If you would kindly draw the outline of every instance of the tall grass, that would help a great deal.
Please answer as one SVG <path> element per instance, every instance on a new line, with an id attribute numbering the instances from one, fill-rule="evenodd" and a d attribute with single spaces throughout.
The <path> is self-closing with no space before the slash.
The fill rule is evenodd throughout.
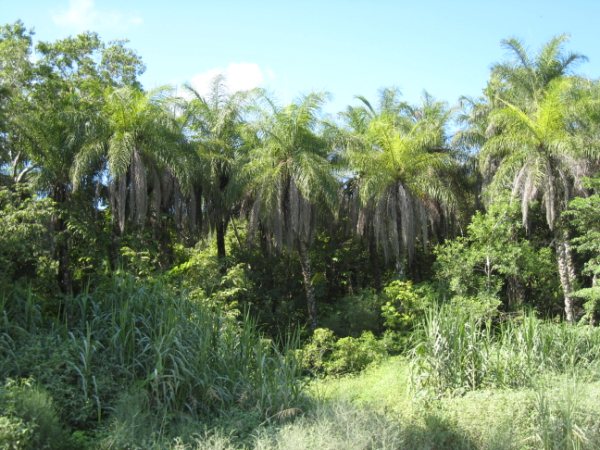
<path id="1" fill-rule="evenodd" d="M 50 384 L 48 388 L 65 411 L 71 424 L 77 427 L 95 427 L 112 414 L 119 398 L 125 395 L 143 395 L 148 412 L 162 417 L 163 424 L 183 413 L 196 418 L 208 418 L 232 408 L 251 412 L 263 420 L 298 406 L 303 395 L 298 366 L 289 347 L 296 345 L 293 337 L 278 345 L 262 338 L 258 329 L 249 317 L 238 319 L 227 315 L 216 308 L 175 293 L 170 287 L 158 282 L 140 282 L 129 276 L 116 276 L 94 291 L 64 301 L 58 318 L 43 321 L 36 313 L 19 316 L 10 311 L 8 302 L 4 302 L 4 321 L 0 331 L 2 376 L 24 377 L 31 376 Z M 30 312 L 39 308 L 29 299 L 19 299 Z M 75 409 L 88 411 L 88 418 L 76 417 Z"/>
<path id="2" fill-rule="evenodd" d="M 75 307 L 86 304 L 87 314 L 79 316 L 78 332 L 79 356 L 76 363 L 83 387 L 93 385 L 87 362 L 91 358 L 111 358 L 127 380 L 140 382 L 147 389 L 152 407 L 164 412 L 185 410 L 206 413 L 232 405 L 256 407 L 268 415 L 291 406 L 298 399 L 299 391 L 295 362 L 263 339 L 249 317 L 244 317 L 241 323 L 201 304 L 176 295 L 159 283 L 140 285 L 131 278 L 121 278 L 110 284 L 107 289 L 96 291 L 92 299 L 80 298 Z"/>
<path id="3" fill-rule="evenodd" d="M 562 449 L 595 449 L 600 447 L 600 428 L 598 422 L 598 410 L 597 403 L 598 387 L 593 385 L 582 385 L 578 380 L 571 378 L 559 389 L 543 386 L 536 390 L 532 408 L 534 421 L 531 433 L 531 440 L 536 446 L 545 450 Z"/>
<path id="4" fill-rule="evenodd" d="M 538 375 L 551 373 L 556 374 L 573 373 L 594 375 L 597 371 L 600 354 L 600 329 L 587 326 L 548 323 L 536 318 L 532 312 L 518 318 L 496 323 L 460 313 L 454 308 L 443 306 L 428 312 L 419 331 L 418 343 L 412 353 L 413 382 L 417 389 L 426 389 L 438 394 L 458 393 L 485 387 L 514 387 L 531 386 Z"/>

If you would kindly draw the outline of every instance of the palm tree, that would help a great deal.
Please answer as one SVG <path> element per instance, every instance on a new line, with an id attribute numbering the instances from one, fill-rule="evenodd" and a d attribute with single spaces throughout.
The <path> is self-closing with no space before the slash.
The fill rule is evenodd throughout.
<path id="1" fill-rule="evenodd" d="M 549 85 L 552 81 L 568 75 L 577 64 L 586 60 L 585 56 L 575 53 L 563 53 L 563 45 L 568 41 L 568 35 L 563 34 L 552 38 L 536 55 L 530 56 L 523 42 L 513 37 L 501 42 L 502 46 L 512 54 L 512 60 L 493 65 L 490 79 L 480 98 L 461 97 L 462 112 L 458 117 L 458 121 L 465 126 L 454 135 L 453 144 L 473 154 L 481 149 L 488 138 L 498 133 L 497 124 L 489 119 L 493 110 L 505 107 L 504 100 L 526 111 L 536 108 L 537 102 L 542 100 Z M 484 179 L 484 184 L 490 181 Z"/>
<path id="2" fill-rule="evenodd" d="M 350 169 L 355 175 L 361 207 L 358 215 L 357 226 L 359 233 L 370 231 L 387 260 L 395 259 L 397 271 L 401 274 L 413 261 L 417 236 L 421 237 L 422 244 L 427 246 L 429 228 L 444 216 L 448 217 L 458 200 L 449 174 L 454 167 L 453 155 L 446 148 L 445 126 L 450 113 L 442 103 L 436 102 L 426 94 L 422 108 L 413 108 L 396 100 L 397 91 L 385 90 L 380 109 L 377 113 L 366 100 L 362 99 L 363 107 L 349 109 L 345 115 L 353 129 L 347 140 L 347 156 Z"/>
<path id="3" fill-rule="evenodd" d="M 168 112 L 163 104 L 167 90 L 163 88 L 147 93 L 133 87 L 128 86 L 119 88 L 107 90 L 105 94 L 104 116 L 106 120 L 101 131 L 96 134 L 77 156 L 72 176 L 76 187 L 88 167 L 99 161 L 104 163 L 109 175 L 109 199 L 119 231 L 123 234 L 127 219 L 141 228 L 145 225 L 150 213 L 153 225 L 159 225 L 161 213 L 165 208 L 171 208 L 175 190 L 182 191 L 190 184 L 191 170 L 183 146 L 183 135 L 174 117 Z"/>
<path id="4" fill-rule="evenodd" d="M 537 54 L 533 56 L 529 55 L 525 46 L 520 40 L 513 38 L 502 41 L 502 45 L 513 55 L 513 59 L 493 66 L 492 71 L 492 77 L 502 82 L 496 83 L 497 87 L 495 95 L 500 97 L 523 109 L 527 109 L 544 98 L 546 90 L 552 81 L 569 75 L 574 66 L 588 59 L 579 53 L 565 53 L 562 48 L 569 38 L 565 33 L 555 37 L 545 44 Z"/>
<path id="5" fill-rule="evenodd" d="M 205 210 L 208 217 L 208 224 L 216 233 L 217 255 L 223 262 L 226 256 L 225 237 L 232 213 L 241 196 L 238 167 L 245 147 L 241 135 L 242 117 L 248 93 L 241 92 L 228 94 L 224 76 L 220 75 L 213 80 L 209 95 L 203 97 L 191 87 L 187 89 L 195 96 L 186 104 L 187 125 L 192 143 L 196 145 L 200 164 L 199 182 L 205 202 Z"/>
<path id="6" fill-rule="evenodd" d="M 575 276 L 571 247 L 566 229 L 557 227 L 557 220 L 569 201 L 581 188 L 581 180 L 589 171 L 590 152 L 576 145 L 579 131 L 573 125 L 577 118 L 571 113 L 574 108 L 573 94 L 577 79 L 566 76 L 575 63 L 586 59 L 582 56 L 574 53 L 564 54 L 562 47 L 568 38 L 563 34 L 548 42 L 534 58 L 530 57 L 520 42 L 512 39 L 503 43 L 514 53 L 515 61 L 498 65 L 493 68 L 492 79 L 499 88 L 495 90 L 493 100 L 494 106 L 488 116 L 487 141 L 482 148 L 480 162 L 483 173 L 491 175 L 491 183 L 487 191 L 491 195 L 501 190 L 511 189 L 513 197 L 520 197 L 523 224 L 527 227 L 530 202 L 541 197 L 549 228 L 555 232 L 556 255 L 561 284 L 563 288 L 566 320 L 572 323 L 575 319 L 572 293 Z"/>
<path id="7" fill-rule="evenodd" d="M 251 151 L 250 162 L 244 166 L 251 206 L 249 225 L 251 235 L 261 225 L 271 236 L 277 249 L 287 248 L 298 253 L 302 270 L 310 327 L 315 330 L 317 323 L 317 312 L 309 251 L 316 230 L 318 215 L 332 211 L 337 198 L 338 182 L 332 172 L 328 156 L 328 144 L 317 132 L 319 124 L 318 114 L 326 95 L 313 93 L 281 109 L 265 98 L 270 110 L 261 112 L 261 118 L 254 124 L 258 145 Z"/>
<path id="8" fill-rule="evenodd" d="M 487 191 L 491 195 L 502 190 L 511 189 L 513 197 L 519 197 L 521 204 L 523 225 L 527 228 L 529 207 L 532 201 L 540 198 L 546 214 L 547 225 L 555 234 L 556 250 L 559 273 L 564 295 L 566 320 L 574 322 L 574 306 L 571 294 L 575 278 L 571 247 L 566 229 L 557 226 L 558 219 L 576 193 L 582 191 L 581 180 L 589 172 L 588 163 L 583 151 L 574 145 L 576 141 L 569 131 L 571 119 L 567 98 L 574 82 L 568 78 L 554 80 L 546 89 L 545 96 L 538 102 L 535 110 L 526 111 L 506 101 L 502 101 L 505 106 L 492 112 L 489 120 L 501 131 L 486 142 L 480 156 L 483 172 L 489 172 L 494 167 L 493 180 Z"/>

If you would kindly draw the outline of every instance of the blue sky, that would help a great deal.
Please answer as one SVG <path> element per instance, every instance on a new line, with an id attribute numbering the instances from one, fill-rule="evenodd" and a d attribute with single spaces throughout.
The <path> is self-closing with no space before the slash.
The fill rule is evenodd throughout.
<path id="1" fill-rule="evenodd" d="M 590 60 L 579 67 L 578 73 L 594 78 L 600 77 L 600 34 L 597 23 L 600 12 L 600 2 L 592 0 L 551 1 L 525 0 L 447 0 L 431 1 L 336 0 L 272 1 L 250 0 L 197 1 L 111 0 L 0 0 L 0 23 L 22 19 L 29 28 L 34 28 L 38 39 L 53 40 L 89 29 L 97 31 L 104 40 L 126 38 L 147 64 L 147 70 L 141 79 L 147 88 L 170 83 L 190 82 L 201 90 L 216 73 L 225 72 L 233 88 L 247 88 L 259 85 L 269 89 L 285 102 L 311 90 L 328 91 L 333 95 L 326 111 L 337 112 L 352 102 L 358 93 L 374 100 L 380 87 L 397 86 L 408 101 L 417 102 L 424 88 L 435 97 L 453 104 L 461 94 L 478 95 L 485 84 L 492 64 L 507 57 L 500 45 L 502 38 L 518 37 L 534 50 L 554 35 L 566 32 L 572 36 L 567 49 L 585 54 Z"/>

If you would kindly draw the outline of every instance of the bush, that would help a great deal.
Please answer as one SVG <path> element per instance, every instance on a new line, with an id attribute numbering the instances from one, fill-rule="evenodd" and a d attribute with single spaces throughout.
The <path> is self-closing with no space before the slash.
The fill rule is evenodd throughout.
<path id="1" fill-rule="evenodd" d="M 359 338 L 345 337 L 340 339 L 335 343 L 331 358 L 326 365 L 326 371 L 330 374 L 339 374 L 359 372 L 365 368 L 370 364 L 381 360 L 387 354 L 383 342 L 376 339 L 372 332 L 366 330 Z"/>
<path id="2" fill-rule="evenodd" d="M 579 255 L 587 257 L 582 272 L 591 277 L 591 286 L 575 291 L 573 295 L 584 300 L 585 315 L 583 320 L 596 325 L 600 318 L 600 282 L 599 284 L 600 274 L 600 173 L 593 178 L 583 180 L 585 186 L 593 190 L 593 194 L 589 196 L 576 198 L 570 204 L 563 217 L 577 230 L 578 234 L 572 241 Z"/>
<path id="3" fill-rule="evenodd" d="M 465 236 L 446 241 L 435 248 L 436 260 L 434 265 L 437 279 L 450 295 L 460 298 L 475 299 L 486 304 L 492 298 L 504 305 L 506 310 L 517 310 L 525 304 L 551 314 L 556 310 L 556 305 L 560 305 L 561 291 L 554 257 L 545 236 L 527 235 L 525 229 L 522 225 L 518 203 L 499 199 L 490 205 L 486 213 L 478 212 L 473 215 Z M 532 210 L 531 219 L 536 215 Z"/>
<path id="4" fill-rule="evenodd" d="M 5 187 L 0 187 L 0 254 L 0 286 L 11 289 L 16 281 L 33 284 L 37 290 L 47 293 L 55 293 L 57 287 L 55 282 L 57 265 L 52 261 L 52 252 L 53 246 L 52 235 L 47 231 L 52 215 L 56 213 L 52 202 L 46 198 L 39 198 L 27 188 L 17 186 L 16 191 Z"/>
<path id="5" fill-rule="evenodd" d="M 301 349 L 297 350 L 297 354 L 303 369 L 307 370 L 313 373 L 324 373 L 326 368 L 326 362 L 329 361 L 334 348 L 336 338 L 334 332 L 325 328 L 317 328 L 307 343 Z"/>
<path id="6" fill-rule="evenodd" d="M 4 417 L 0 442 L 4 440 L 7 442 L 12 441 L 6 448 L 42 449 L 61 449 L 68 448 L 68 437 L 60 422 L 52 401 L 46 391 L 38 387 L 29 379 L 17 381 L 9 380 L 0 391 L 0 405 L 4 413 L 9 417 Z"/>
<path id="7" fill-rule="evenodd" d="M 321 373 L 331 375 L 358 372 L 374 362 L 381 360 L 387 353 L 384 343 L 376 338 L 371 331 L 363 332 L 359 338 L 347 337 L 337 339 L 332 331 L 324 328 L 317 328 L 310 340 L 298 353 L 303 368 L 315 374 Z"/>
<path id="8" fill-rule="evenodd" d="M 2 415 L 0 418 L 0 450 L 18 450 L 30 448 L 30 443 L 33 430 L 26 425 L 20 418 L 14 417 L 9 417 Z"/>
<path id="9" fill-rule="evenodd" d="M 413 331 L 426 312 L 436 301 L 432 287 L 426 283 L 414 287 L 411 281 L 394 280 L 384 287 L 384 293 L 385 302 L 381 307 L 381 316 L 386 329 L 382 338 L 385 347 L 389 353 L 394 354 L 400 353 L 409 348 Z"/>

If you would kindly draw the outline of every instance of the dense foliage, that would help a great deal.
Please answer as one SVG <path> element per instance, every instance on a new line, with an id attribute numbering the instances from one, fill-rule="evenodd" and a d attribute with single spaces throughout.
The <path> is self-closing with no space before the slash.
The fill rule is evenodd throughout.
<path id="1" fill-rule="evenodd" d="M 576 376 L 597 382 L 600 339 L 596 327 L 600 312 L 600 84 L 573 72 L 584 56 L 565 52 L 566 36 L 557 36 L 533 56 L 515 39 L 503 42 L 514 58 L 493 66 L 481 98 L 463 98 L 455 109 L 425 93 L 421 105 L 406 104 L 395 89 L 384 89 L 376 106 L 362 96 L 332 121 L 321 112 L 327 93 L 310 93 L 284 106 L 261 90 L 229 93 L 225 79 L 217 76 L 207 96 L 188 88 L 188 95 L 178 98 L 168 86 L 147 93 L 137 79 L 145 68 L 139 56 L 122 42 L 103 43 L 94 32 L 34 45 L 33 34 L 19 22 L 0 27 L 0 420 L 0 448 L 159 447 L 195 422 L 234 431 L 233 440 L 244 440 L 255 427 L 280 423 L 313 408 L 303 426 L 323 426 L 339 432 L 326 411 L 322 417 L 303 388 L 306 377 L 337 376 L 362 370 L 398 353 L 409 359 L 413 392 L 430 399 L 450 398 L 485 388 L 535 389 L 541 376 Z M 547 433 L 534 440 L 550 449 L 555 443 L 548 411 L 537 411 Z M 425 438 L 394 431 L 389 427 L 391 447 Z M 375 414 L 352 418 L 366 427 L 390 419 Z M 254 441 L 275 446 L 282 436 L 265 434 Z M 454 435 L 437 446 L 469 445 Z M 295 424 L 280 432 L 293 433 Z"/>

